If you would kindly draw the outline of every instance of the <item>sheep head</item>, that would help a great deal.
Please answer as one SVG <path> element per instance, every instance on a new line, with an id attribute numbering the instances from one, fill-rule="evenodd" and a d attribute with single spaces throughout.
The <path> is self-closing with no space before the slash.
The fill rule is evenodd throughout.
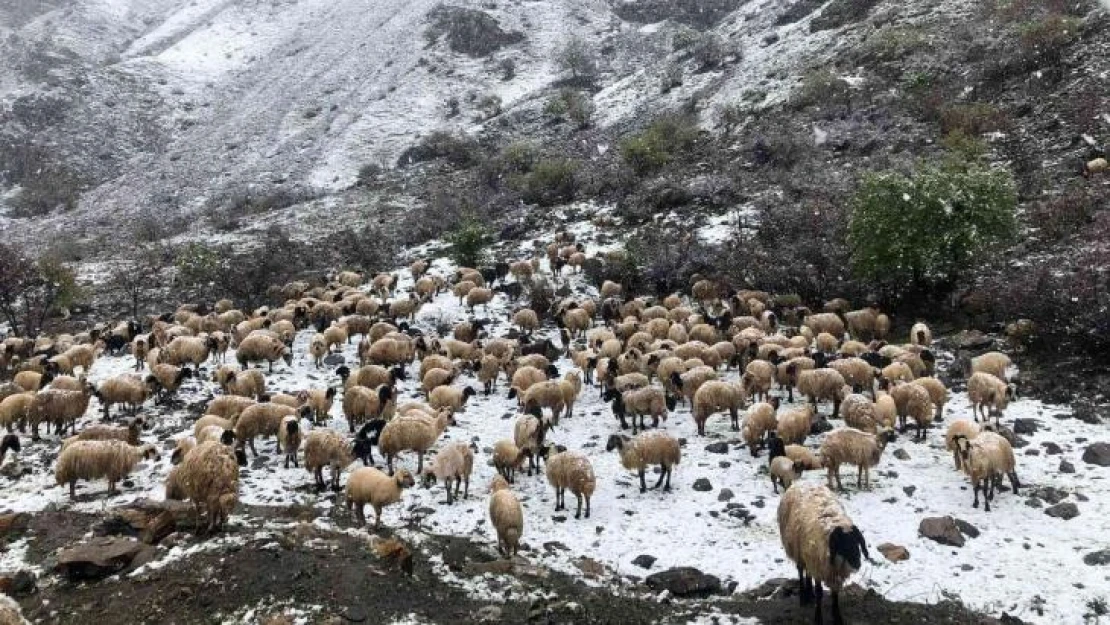
<path id="1" fill-rule="evenodd" d="M 844 559 L 852 569 L 858 570 L 861 565 L 861 557 L 870 560 L 865 539 L 858 527 L 853 526 L 849 529 L 838 527 L 833 529 L 829 536 L 829 560 L 835 562 L 837 558 Z"/>
<path id="2" fill-rule="evenodd" d="M 394 480 L 400 488 L 412 488 L 415 484 L 415 480 L 411 472 L 404 468 L 399 468 L 394 476 Z"/>
<path id="3" fill-rule="evenodd" d="M 612 434 L 609 438 L 606 445 L 606 451 L 609 452 L 615 450 L 613 449 L 619 450 L 623 449 L 624 445 L 632 440 L 627 436 L 616 434 Z"/>

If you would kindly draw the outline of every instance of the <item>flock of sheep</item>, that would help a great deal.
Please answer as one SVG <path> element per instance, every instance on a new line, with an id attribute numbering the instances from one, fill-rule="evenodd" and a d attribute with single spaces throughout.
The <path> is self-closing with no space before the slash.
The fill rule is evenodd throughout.
<path id="1" fill-rule="evenodd" d="M 837 593 L 868 553 L 864 536 L 836 500 L 842 465 L 857 466 L 857 488 L 870 488 L 870 469 L 879 463 L 896 427 L 914 426 L 918 441 L 943 414 L 948 391 L 936 376 L 931 331 L 921 322 L 911 327 L 908 344 L 888 343 L 892 321 L 873 306 L 855 310 L 843 299 L 831 300 L 818 313 L 755 290 L 734 291 L 696 276 L 689 295 L 673 294 L 658 300 L 625 294 L 621 285 L 605 281 L 597 297 L 554 298 L 549 310 L 515 309 L 507 336 L 491 337 L 475 310 L 492 302 L 498 282 L 513 296 L 551 287 L 539 274 L 581 270 L 586 248 L 565 232 L 529 259 L 434 276 L 426 259 L 411 264 L 412 291 L 397 293 L 398 275 L 381 274 L 364 283 L 363 275 L 345 270 L 319 286 L 297 281 L 280 287 L 283 306 L 243 312 L 224 299 L 210 308 L 190 304 L 141 325 L 131 320 L 73 335 L 5 338 L 0 349 L 0 371 L 11 372 L 12 380 L 0 386 L 0 422 L 7 430 L 0 453 L 22 450 L 18 430 L 40 440 L 40 426 L 60 437 L 55 480 L 74 496 L 78 480 L 107 480 L 110 492 L 145 458 L 158 456 L 156 447 L 142 442 L 147 401 L 169 401 L 183 384 L 211 363 L 210 384 L 219 389 L 187 437 L 178 440 L 165 486 L 166 498 L 191 501 L 206 532 L 218 531 L 238 503 L 240 471 L 259 436 L 275 436 L 285 466 L 303 464 L 319 488 L 341 489 L 342 474 L 361 459 L 346 478 L 345 501 L 360 525 L 368 503 L 379 526 L 383 508 L 398 502 L 417 481 L 445 484 L 448 503 L 468 494 L 477 447 L 466 443 L 436 444 L 475 398 L 497 392 L 517 400 L 520 414 L 487 459 L 499 473 L 489 488 L 489 514 L 504 556 L 516 555 L 524 530 L 523 505 L 512 489 L 520 476 L 543 472 L 556 493 L 556 510 L 563 510 L 568 489 L 576 498 L 575 518 L 589 517 L 598 481 L 587 455 L 552 443 L 552 430 L 566 427 L 581 393 L 598 392 L 610 406 L 615 420 L 606 447 L 647 491 L 646 473 L 659 469 L 654 488 L 670 491 L 672 470 L 682 461 L 682 443 L 663 424 L 676 410 L 689 411 L 700 436 L 709 420 L 725 413 L 754 458 L 767 449 L 772 490 L 784 489 L 778 511 L 781 542 L 799 572 L 803 603 L 814 601 L 820 623 L 823 585 L 830 589 L 835 623 L 841 622 Z M 946 444 L 987 510 L 1004 475 L 1018 489 L 1012 446 L 999 420 L 1015 388 L 1005 378 L 1010 358 L 995 351 L 973 359 L 968 388 L 975 419 L 955 421 L 946 431 Z M 309 388 L 286 394 L 272 389 L 262 368 L 292 364 L 294 336 L 311 331 L 307 355 L 318 369 L 333 350 L 357 339 L 359 366 L 339 366 L 340 387 Z M 411 325 L 423 304 L 441 295 L 459 298 L 473 313 L 444 337 Z M 98 357 L 133 355 L 135 371 L 91 385 L 84 377 Z M 337 401 L 349 428 L 346 433 L 322 426 Z M 75 430 L 95 396 L 104 421 Z M 796 481 L 804 471 L 826 469 L 828 486 Z M 416 473 L 393 464 L 408 451 L 417 455 Z M 416 387 L 426 400 L 401 402 L 400 389 Z M 559 338 L 541 338 L 543 317 L 552 319 Z M 831 429 L 817 448 L 806 447 L 807 437 Z M 112 426 L 112 407 L 130 414 L 128 421 Z M 555 363 L 568 357 L 574 370 L 560 375 Z M 375 446 L 385 461 L 385 471 L 373 467 Z M 807 401 L 787 407 L 796 392 Z M 826 416 L 817 409 L 824 401 L 832 405 Z"/>

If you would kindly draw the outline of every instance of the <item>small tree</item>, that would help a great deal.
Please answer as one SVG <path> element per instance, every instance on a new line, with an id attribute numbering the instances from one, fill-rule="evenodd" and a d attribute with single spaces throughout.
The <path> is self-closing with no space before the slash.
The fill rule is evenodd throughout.
<path id="1" fill-rule="evenodd" d="M 487 246 L 493 241 L 487 226 L 473 217 L 468 217 L 453 231 L 447 234 L 445 240 L 451 245 L 450 254 L 453 261 L 460 266 L 476 268 L 484 263 Z"/>
<path id="2" fill-rule="evenodd" d="M 32 336 L 38 333 L 51 313 L 71 306 L 79 295 L 74 272 L 63 263 L 52 257 L 45 257 L 35 260 L 23 254 L 20 249 L 0 243 L 0 312 L 14 333 Z"/>
<path id="3" fill-rule="evenodd" d="M 107 280 L 107 288 L 118 295 L 128 304 L 128 310 L 130 318 L 138 318 L 141 311 L 150 300 L 152 294 L 159 288 L 162 268 L 165 264 L 162 249 L 153 246 L 137 248 L 131 257 L 123 261 L 112 271 Z"/>
<path id="4" fill-rule="evenodd" d="M 560 68 L 571 73 L 571 77 L 576 81 L 583 80 L 592 80 L 596 77 L 598 70 L 595 52 L 581 39 L 576 37 L 571 39 L 557 55 L 556 60 Z"/>
<path id="5" fill-rule="evenodd" d="M 866 175 L 852 201 L 848 235 L 854 270 L 863 278 L 895 283 L 909 280 L 916 288 L 933 287 L 951 288 L 979 253 L 1010 238 L 1016 231 L 1015 209 L 1016 193 L 1012 177 L 1008 171 L 949 161 L 944 167 L 925 166 L 910 177 L 891 171 Z"/>

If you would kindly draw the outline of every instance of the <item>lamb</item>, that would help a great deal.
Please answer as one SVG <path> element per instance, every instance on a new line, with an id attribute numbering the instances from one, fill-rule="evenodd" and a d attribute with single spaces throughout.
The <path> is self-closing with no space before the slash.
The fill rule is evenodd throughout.
<path id="1" fill-rule="evenodd" d="M 185 456 L 181 464 L 174 468 L 167 479 L 167 499 L 176 494 L 193 502 L 197 520 L 197 527 L 201 527 L 200 520 L 202 508 L 207 514 L 206 532 L 213 533 L 221 528 L 238 502 L 239 476 L 239 463 L 234 452 L 227 446 L 219 442 L 209 441 L 200 444 Z"/>
<path id="2" fill-rule="evenodd" d="M 764 436 L 769 432 L 775 431 L 777 427 L 777 420 L 775 415 L 779 407 L 779 398 L 772 398 L 770 402 L 763 402 L 757 403 L 750 407 L 745 417 L 741 430 L 743 439 L 748 444 L 752 457 L 758 457 L 758 448 L 764 444 Z"/>
<path id="3" fill-rule="evenodd" d="M 915 440 L 925 440 L 925 431 L 931 425 L 935 412 L 928 391 L 922 386 L 904 383 L 892 385 L 889 391 L 892 398 L 894 399 L 900 421 L 901 431 L 905 432 L 907 417 L 914 420 L 917 429 Z"/>
<path id="4" fill-rule="evenodd" d="M 80 440 L 119 440 L 134 446 L 140 445 L 140 436 L 146 421 L 141 417 L 137 417 L 126 426 L 122 427 L 98 424 L 86 427 L 79 433 L 63 441 L 62 449 Z"/>
<path id="5" fill-rule="evenodd" d="M 827 470 L 828 487 L 832 489 L 835 476 L 836 489 L 843 490 L 839 470 L 840 464 L 853 464 L 858 467 L 857 478 L 857 488 L 863 487 L 870 490 L 869 472 L 871 467 L 877 465 L 888 443 L 894 439 L 893 432 L 884 428 L 874 435 L 852 428 L 840 428 L 829 433 L 820 446 L 820 452 L 823 463 Z"/>
<path id="6" fill-rule="evenodd" d="M 612 401 L 612 409 L 615 417 L 620 420 L 622 429 L 627 429 L 626 416 L 631 412 L 633 430 L 634 434 L 645 427 L 644 422 L 644 415 L 650 415 L 653 420 L 653 428 L 658 427 L 660 422 L 667 419 L 668 411 L 675 408 L 675 400 L 667 396 L 662 389 L 655 387 L 647 387 L 622 392 L 615 389 L 609 390 L 606 395 L 606 399 Z M 637 427 L 637 416 L 640 420 Z"/>
<path id="7" fill-rule="evenodd" d="M 977 422 L 962 420 L 958 420 L 950 424 L 945 435 L 945 445 L 947 450 L 952 452 L 956 471 L 962 470 L 962 463 L 960 454 L 956 444 L 956 437 L 962 437 L 969 440 L 975 439 L 983 429 Z"/>
<path id="8" fill-rule="evenodd" d="M 329 352 L 325 336 L 319 332 L 313 336 L 310 342 L 308 349 L 308 353 L 312 356 L 314 364 L 318 370 L 323 367 L 323 359 Z"/>
<path id="9" fill-rule="evenodd" d="M 517 554 L 524 527 L 523 510 L 517 497 L 509 488 L 508 484 L 502 476 L 495 476 L 491 483 L 491 494 L 489 508 L 490 519 L 498 535 L 498 549 L 505 557 L 510 559 Z"/>
<path id="10" fill-rule="evenodd" d="M 589 519 L 591 498 L 596 486 L 596 480 L 592 466 L 586 456 L 580 453 L 571 451 L 564 451 L 553 455 L 547 460 L 546 473 L 549 482 L 556 490 L 556 512 L 565 509 L 565 492 L 568 487 L 576 497 L 577 503 L 575 519 L 581 519 L 583 499 L 585 503 L 585 517 Z"/>
<path id="11" fill-rule="evenodd" d="M 923 322 L 917 322 L 910 328 L 910 341 L 912 345 L 927 347 L 932 346 L 932 335 L 928 326 Z"/>
<path id="12" fill-rule="evenodd" d="M 402 451 L 409 450 L 416 452 L 418 457 L 417 475 L 423 473 L 423 457 L 448 426 L 455 423 L 450 411 L 441 411 L 436 418 L 403 415 L 394 419 L 385 425 L 379 438 L 379 449 L 386 459 L 388 471 L 393 473 L 393 458 Z"/>
<path id="13" fill-rule="evenodd" d="M 331 489 L 338 491 L 340 487 L 340 476 L 344 468 L 350 465 L 353 461 L 350 446 L 342 435 L 332 430 L 321 428 L 309 432 L 304 440 L 305 469 L 314 475 L 317 490 L 322 491 L 325 487 L 323 476 L 323 469 L 326 465 L 331 467 Z"/>
<path id="14" fill-rule="evenodd" d="M 833 402 L 832 416 L 835 418 L 839 413 L 840 403 L 846 395 L 845 391 L 846 385 L 844 378 L 837 370 L 829 368 L 822 368 L 801 372 L 798 377 L 798 391 L 804 395 L 816 406 L 818 401 L 827 399 Z"/>
<path id="15" fill-rule="evenodd" d="M 986 512 L 990 512 L 990 503 L 1003 474 L 1008 477 L 1014 494 L 1018 494 L 1019 484 L 1015 469 L 1015 459 L 1011 444 L 1002 436 L 994 432 L 983 431 L 975 439 L 969 440 L 965 435 L 957 435 L 954 440 L 961 457 L 962 469 L 969 477 L 973 486 L 974 498 L 973 507 L 978 508 L 979 490 L 983 491 Z"/>
<path id="16" fill-rule="evenodd" d="M 928 393 L 931 401 L 936 408 L 936 420 L 943 420 L 943 413 L 948 397 L 948 391 L 944 384 L 939 379 L 929 376 L 916 378 L 912 383 L 923 387 Z"/>
<path id="17" fill-rule="evenodd" d="M 659 480 L 653 488 L 659 488 L 662 484 L 664 491 L 670 492 L 670 479 L 673 467 L 681 462 L 681 448 L 678 440 L 663 431 L 643 432 L 633 438 L 622 435 L 611 435 L 607 442 L 606 451 L 618 450 L 622 466 L 626 469 L 638 472 L 640 483 L 640 493 L 646 492 L 645 471 L 647 466 L 660 465 L 662 470 Z"/>
<path id="18" fill-rule="evenodd" d="M 742 377 L 743 385 L 751 396 L 761 400 L 766 400 L 770 391 L 775 378 L 776 368 L 772 363 L 762 360 L 752 360 L 745 368 L 745 372 Z"/>
<path id="19" fill-rule="evenodd" d="M 469 480 L 473 468 L 474 456 L 471 447 L 465 443 L 457 442 L 446 446 L 439 451 L 434 458 L 432 464 L 423 473 L 424 483 L 426 487 L 432 482 L 440 480 L 444 483 L 447 493 L 447 501 L 450 506 L 458 496 L 460 485 L 464 488 L 463 499 L 469 498 Z"/>
<path id="20" fill-rule="evenodd" d="M 29 410 L 34 401 L 35 393 L 31 392 L 23 392 L 10 395 L 0 400 L 0 424 L 4 425 L 9 433 L 13 431 L 13 426 L 18 424 L 22 431 L 23 431 Z"/>
<path id="21" fill-rule="evenodd" d="M 776 429 L 779 437 L 787 444 L 802 444 L 806 437 L 811 431 L 816 410 L 812 404 L 808 403 L 802 407 L 778 414 L 778 425 Z"/>
<path id="22" fill-rule="evenodd" d="M 244 409 L 235 423 L 234 430 L 239 447 L 249 446 L 253 455 L 258 456 L 253 440 L 259 435 L 266 436 L 278 434 L 281 424 L 286 416 L 295 416 L 302 413 L 307 416 L 308 408 L 295 409 L 287 406 L 270 403 L 258 403 Z"/>
<path id="23" fill-rule="evenodd" d="M 989 421 L 990 416 L 994 416 L 997 424 L 1000 419 L 1014 393 L 1014 387 L 1005 383 L 993 374 L 977 370 L 968 380 L 967 389 L 968 397 L 971 402 L 976 421 L 978 421 L 981 413 L 985 421 Z"/>
<path id="24" fill-rule="evenodd" d="M 355 427 L 369 420 L 385 418 L 389 415 L 389 407 L 394 404 L 395 395 L 392 386 L 382 385 L 375 389 L 371 389 L 361 386 L 355 386 L 347 389 L 344 394 L 342 407 L 344 416 L 348 423 L 351 434 L 355 431 Z"/>
<path id="25" fill-rule="evenodd" d="M 497 441 L 493 448 L 493 464 L 498 473 L 504 477 L 510 483 L 514 483 L 515 472 L 520 469 L 527 454 L 522 450 L 511 440 L 507 439 Z"/>
<path id="26" fill-rule="evenodd" d="M 539 459 L 546 435 L 551 426 L 551 422 L 534 414 L 519 417 L 514 424 L 514 444 L 529 458 L 527 473 L 528 477 L 532 475 L 534 469 L 539 471 Z"/>
<path id="27" fill-rule="evenodd" d="M 980 372 L 986 373 L 994 376 L 1004 383 L 1009 383 L 1006 374 L 1006 370 L 1011 366 L 1012 362 L 1008 356 L 999 352 L 989 352 L 971 359 L 971 370 L 973 374 Z"/>
<path id="28" fill-rule="evenodd" d="M 31 424 L 33 440 L 39 440 L 38 427 L 40 423 L 54 424 L 56 433 L 65 434 L 67 424 L 71 426 L 87 411 L 89 401 L 95 391 L 90 386 L 82 391 L 70 391 L 55 389 L 45 389 L 36 393 L 26 413 L 28 422 Z"/>
<path id="29" fill-rule="evenodd" d="M 283 450 L 285 457 L 284 468 L 288 469 L 291 461 L 295 467 L 299 466 L 297 456 L 302 438 L 302 433 L 300 421 L 298 415 L 291 415 L 283 417 L 278 430 L 279 446 Z"/>
<path id="30" fill-rule="evenodd" d="M 110 419 L 110 407 L 115 404 L 124 404 L 134 413 L 138 411 L 139 407 L 149 398 L 151 389 L 149 385 L 138 375 L 130 374 L 122 374 L 103 381 L 97 391 L 96 395 L 103 408 L 105 419 Z"/>
<path id="31" fill-rule="evenodd" d="M 268 362 L 270 372 L 272 372 L 274 362 L 283 359 L 288 367 L 292 362 L 292 354 L 288 347 L 279 339 L 265 335 L 253 334 L 241 340 L 236 350 L 236 358 L 242 368 L 247 369 L 252 362 Z"/>
<path id="32" fill-rule="evenodd" d="M 781 484 L 785 490 L 789 488 L 795 480 L 799 478 L 804 470 L 800 463 L 795 463 L 784 455 L 773 458 L 770 463 L 769 469 L 769 473 L 774 492 L 778 494 L 778 485 Z"/>
<path id="33" fill-rule="evenodd" d="M 346 498 L 348 511 L 353 509 L 359 525 L 366 525 L 364 507 L 368 502 L 375 510 L 375 530 L 380 526 L 382 508 L 400 501 L 403 490 L 414 486 L 415 482 L 411 473 L 402 467 L 392 477 L 373 467 L 359 467 L 352 472 L 346 485 Z"/>
<path id="34" fill-rule="evenodd" d="M 141 460 L 160 458 L 156 449 L 153 445 L 134 447 L 120 440 L 85 440 L 74 442 L 62 450 L 56 461 L 55 476 L 57 485 L 69 484 L 70 497 L 74 499 L 76 483 L 79 479 L 90 480 L 106 478 L 108 482 L 110 495 L 117 493 L 115 485 L 129 474 Z"/>
<path id="35" fill-rule="evenodd" d="M 429 396 L 429 402 L 433 408 L 438 409 L 444 408 L 455 412 L 459 412 L 463 410 L 468 399 L 477 394 L 474 388 L 469 386 L 462 388 L 447 386 L 440 386 L 432 390 Z"/>
<path id="36" fill-rule="evenodd" d="M 839 625 L 843 623 L 839 602 L 839 593 L 847 578 L 861 566 L 861 558 L 869 559 L 865 538 L 845 512 L 831 491 L 824 486 L 812 484 L 796 484 L 785 491 L 780 501 L 777 514 L 781 541 L 788 558 L 795 563 L 799 574 L 800 600 L 803 606 L 816 600 L 815 621 L 818 625 L 822 622 L 822 583 L 828 585 L 831 594 L 834 623 Z"/>
<path id="37" fill-rule="evenodd" d="M 739 411 L 744 408 L 747 393 L 742 384 L 715 380 L 710 380 L 703 384 L 698 390 L 694 397 L 693 408 L 693 417 L 697 426 L 699 435 L 705 436 L 705 424 L 709 416 L 718 411 L 725 410 L 729 412 L 732 429 L 736 431 L 740 431 L 739 418 Z"/>
<path id="38" fill-rule="evenodd" d="M 213 374 L 213 381 L 217 382 L 224 394 L 260 399 L 266 392 L 266 384 L 264 376 L 261 371 L 250 369 L 239 371 L 227 365 L 218 367 Z"/>

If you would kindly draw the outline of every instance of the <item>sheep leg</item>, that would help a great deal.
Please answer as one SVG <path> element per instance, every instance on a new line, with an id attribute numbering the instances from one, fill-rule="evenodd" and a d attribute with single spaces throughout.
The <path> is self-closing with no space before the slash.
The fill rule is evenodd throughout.
<path id="1" fill-rule="evenodd" d="M 387 466 L 387 470 L 389 475 L 393 475 L 393 469 L 392 465 L 393 455 L 388 453 L 386 456 Z"/>
<path id="2" fill-rule="evenodd" d="M 839 599 L 839 591 L 830 589 L 831 600 L 832 604 L 833 621 L 834 625 L 844 625 L 844 621 L 840 610 Z"/>
<path id="3" fill-rule="evenodd" d="M 463 477 L 464 487 L 464 491 L 463 498 L 468 500 L 469 492 L 469 476 Z M 458 486 L 456 483 L 456 498 L 458 495 Z"/>
<path id="4" fill-rule="evenodd" d="M 980 488 L 979 480 L 973 480 L 973 493 L 974 495 L 973 508 L 978 508 L 979 504 L 979 486 Z M 989 509 L 989 502 L 987 505 Z"/>
<path id="5" fill-rule="evenodd" d="M 814 621 L 815 625 L 822 625 L 823 621 L 822 609 L 823 589 L 821 581 L 814 579 L 813 582 L 813 588 L 815 608 Z"/>
<path id="6" fill-rule="evenodd" d="M 739 431 L 740 427 L 739 428 L 738 411 L 735 407 L 730 407 L 730 418 L 731 426 L 733 431 Z"/>
<path id="7" fill-rule="evenodd" d="M 844 491 L 839 473 L 839 466 L 834 471 L 835 478 L 838 491 Z"/>
<path id="8" fill-rule="evenodd" d="M 646 492 L 645 471 L 642 467 L 639 469 L 640 491 L 642 493 Z"/>
<path id="9" fill-rule="evenodd" d="M 417 473 L 418 475 L 423 473 L 422 467 L 423 463 L 424 452 L 418 452 L 418 469 Z"/>
<path id="10" fill-rule="evenodd" d="M 76 480 L 72 480 L 70 483 L 70 498 L 72 499 L 76 497 L 75 490 Z"/>
<path id="11" fill-rule="evenodd" d="M 863 466 L 857 466 L 857 489 L 862 489 L 863 485 L 863 478 L 864 470 Z"/>
<path id="12" fill-rule="evenodd" d="M 323 490 L 325 486 L 325 483 L 322 476 L 322 466 L 318 466 L 314 471 L 314 475 L 317 492 L 319 492 Z"/>
<path id="13" fill-rule="evenodd" d="M 770 474 L 770 479 L 772 483 L 773 489 L 774 494 L 778 494 L 777 486 L 777 482 L 775 477 L 774 474 Z"/>
<path id="14" fill-rule="evenodd" d="M 809 577 L 805 573 L 801 564 L 797 564 L 797 568 L 799 579 L 799 591 L 800 605 L 807 605 L 812 602 L 812 588 Z"/>
<path id="15" fill-rule="evenodd" d="M 1014 494 L 1018 494 L 1019 484 L 1017 476 L 1015 471 L 1010 471 L 1008 475 Z"/>
<path id="16" fill-rule="evenodd" d="M 663 489 L 666 492 L 670 492 L 671 490 L 670 480 L 672 469 L 669 465 L 665 469 L 666 482 L 665 483 Z"/>
<path id="17" fill-rule="evenodd" d="M 454 502 L 454 498 L 452 490 L 452 478 L 448 477 L 444 481 L 447 494 L 447 501 L 448 505 L 452 505 Z"/>
<path id="18" fill-rule="evenodd" d="M 375 516 L 375 520 L 374 529 L 377 530 L 380 526 L 381 510 L 381 506 L 374 505 Z"/>

